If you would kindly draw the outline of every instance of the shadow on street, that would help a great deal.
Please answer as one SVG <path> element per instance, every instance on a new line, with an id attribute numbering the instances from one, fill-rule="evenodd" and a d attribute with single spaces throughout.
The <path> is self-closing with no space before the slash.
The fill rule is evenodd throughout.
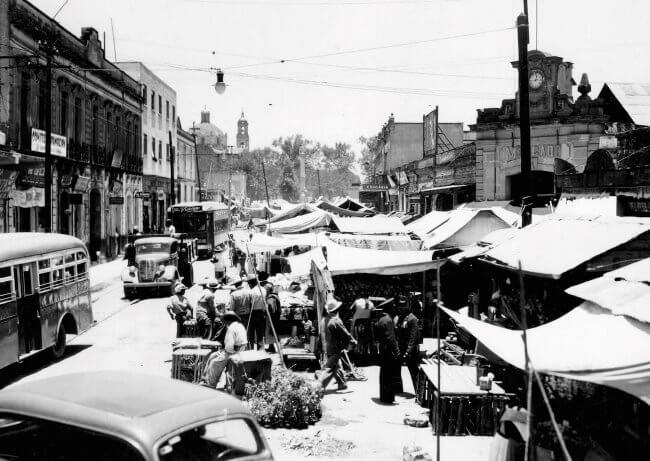
<path id="1" fill-rule="evenodd" d="M 45 350 L 26 359 L 21 363 L 16 363 L 0 370 L 0 389 L 8 386 L 23 378 L 33 374 L 55 363 L 63 361 L 77 354 L 92 346 L 89 345 L 68 345 L 65 350 L 63 357 L 58 360 L 54 360 L 49 352 Z"/>

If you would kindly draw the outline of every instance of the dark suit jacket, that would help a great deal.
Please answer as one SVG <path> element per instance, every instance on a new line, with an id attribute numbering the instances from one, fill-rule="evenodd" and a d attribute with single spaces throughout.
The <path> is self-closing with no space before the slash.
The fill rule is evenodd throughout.
<path id="1" fill-rule="evenodd" d="M 414 314 L 410 313 L 400 322 L 400 348 L 406 357 L 412 357 L 417 355 L 419 348 L 418 349 L 419 339 L 419 327 L 417 318 Z"/>
<path id="2" fill-rule="evenodd" d="M 378 321 L 376 325 L 377 331 L 377 335 L 380 345 L 380 352 L 383 358 L 398 359 L 400 356 L 400 352 L 395 330 L 394 322 L 391 317 L 386 314 L 384 314 Z"/>

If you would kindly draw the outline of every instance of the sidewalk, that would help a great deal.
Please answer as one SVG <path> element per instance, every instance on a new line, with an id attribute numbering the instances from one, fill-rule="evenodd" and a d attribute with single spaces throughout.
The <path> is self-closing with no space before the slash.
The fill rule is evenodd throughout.
<path id="1" fill-rule="evenodd" d="M 119 279 L 123 269 L 126 267 L 126 261 L 121 258 L 110 261 L 94 265 L 90 267 L 89 272 L 91 292 L 99 290 L 107 286 L 112 282 Z"/>

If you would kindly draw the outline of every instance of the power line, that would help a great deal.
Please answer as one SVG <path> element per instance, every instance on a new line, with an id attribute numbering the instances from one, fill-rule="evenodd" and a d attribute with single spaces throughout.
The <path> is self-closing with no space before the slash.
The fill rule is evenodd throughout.
<path id="1" fill-rule="evenodd" d="M 299 6 L 304 6 L 308 7 L 317 6 L 336 6 L 385 5 L 416 4 L 421 4 L 426 3 L 433 4 L 437 0 L 382 0 L 378 1 L 366 0 L 355 0 L 339 2 L 329 1 L 318 1 L 310 2 L 288 1 L 264 0 L 184 0 L 188 2 L 221 5 L 233 4 L 236 5 L 256 5 Z"/>

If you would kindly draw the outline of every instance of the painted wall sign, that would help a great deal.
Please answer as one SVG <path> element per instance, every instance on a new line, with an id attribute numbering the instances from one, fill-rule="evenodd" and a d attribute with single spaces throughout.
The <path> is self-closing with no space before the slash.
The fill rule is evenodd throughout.
<path id="1" fill-rule="evenodd" d="M 109 197 L 109 204 L 124 204 L 124 197 L 120 197 Z"/>
<path id="2" fill-rule="evenodd" d="M 14 201 L 14 205 L 22 208 L 41 207 L 45 205 L 44 188 L 31 188 L 26 190 L 15 190 L 11 192 L 11 197 Z"/>
<path id="3" fill-rule="evenodd" d="M 561 158 L 570 162 L 572 161 L 575 155 L 575 147 L 573 143 L 568 143 L 559 145 L 547 144 L 543 144 L 533 145 L 531 155 L 533 158 L 542 159 L 548 159 Z M 518 161 L 521 159 L 521 146 L 497 146 L 497 156 L 498 160 L 504 163 L 508 163 Z"/>
<path id="4" fill-rule="evenodd" d="M 151 196 L 150 192 L 136 191 L 134 195 L 135 198 L 145 199 L 149 199 Z"/>

